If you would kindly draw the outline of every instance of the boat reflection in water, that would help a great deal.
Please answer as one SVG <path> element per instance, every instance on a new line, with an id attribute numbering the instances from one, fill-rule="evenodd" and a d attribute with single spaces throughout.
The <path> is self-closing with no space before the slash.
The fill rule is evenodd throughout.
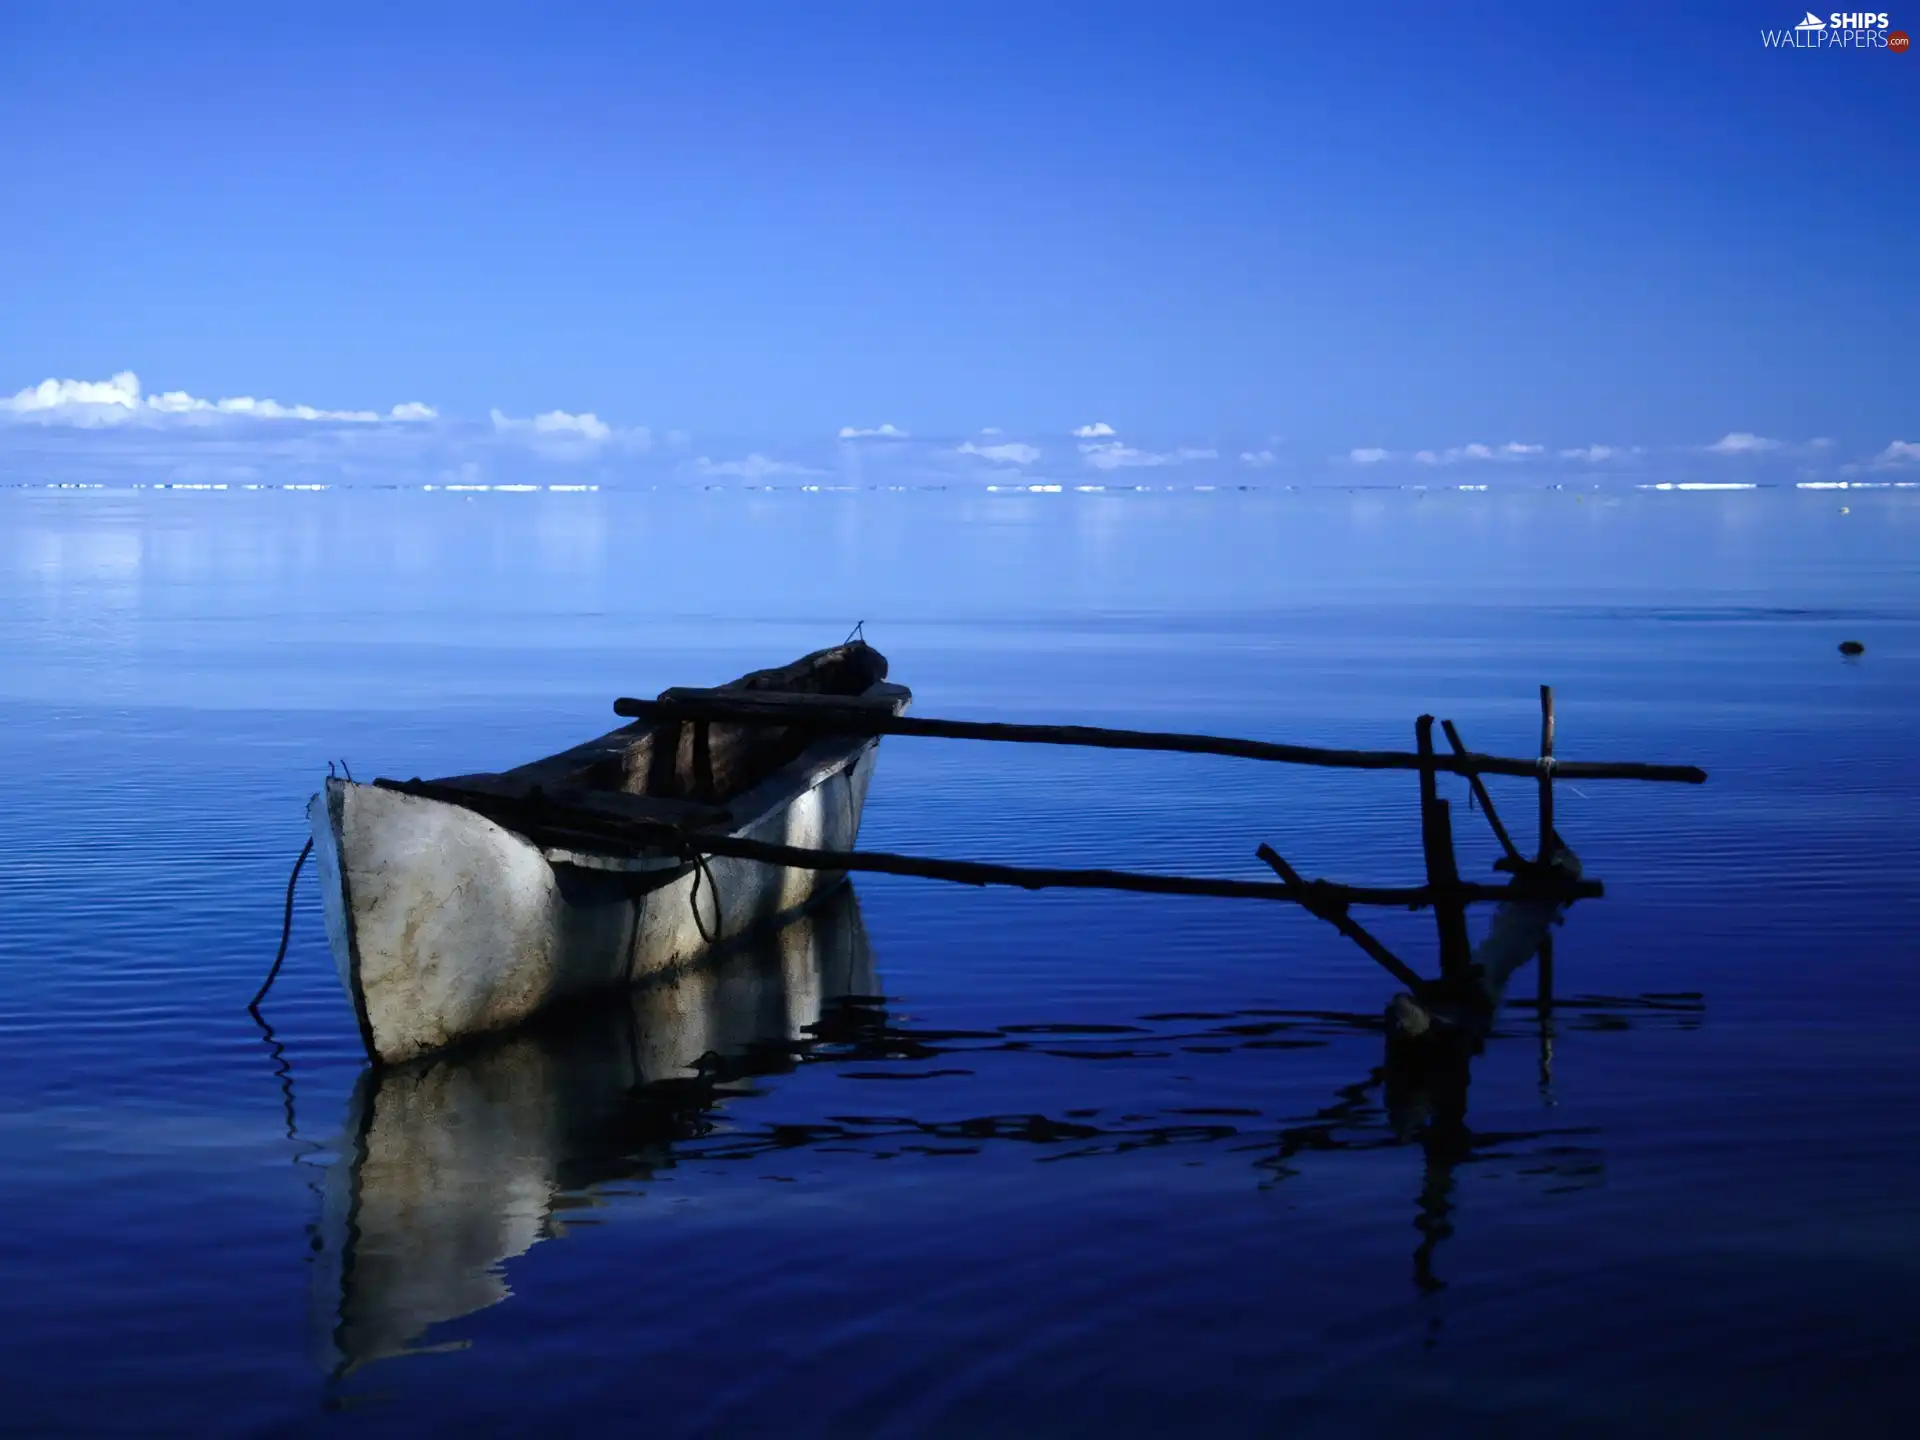
<path id="1" fill-rule="evenodd" d="M 1437 1253 L 1460 1221 L 1458 1179 L 1479 1161 L 1498 1161 L 1525 1184 L 1560 1189 L 1600 1183 L 1604 1166 L 1593 1128 L 1553 1123 L 1496 1129 L 1469 1125 L 1466 1065 L 1405 1074 L 1375 1062 L 1309 1114 L 1268 1110 L 1259 1102 L 1282 1076 L 1263 1064 L 1257 1085 L 1221 1094 L 1236 1104 L 1157 1108 L 1116 1076 L 1111 1105 L 955 1116 L 949 1106 L 967 1091 L 948 1092 L 938 1120 L 890 1111 L 768 1123 L 743 1110 L 717 1135 L 716 1106 L 752 1089 L 752 1080 L 812 1062 L 861 1063 L 847 1078 L 968 1076 L 1000 1055 L 1027 1071 L 1038 1058 L 1061 1057 L 1080 1075 L 1102 1061 L 1137 1068 L 1158 1061 L 1187 1068 L 1195 1055 L 1323 1051 L 1314 1073 L 1345 1068 L 1356 1044 L 1377 1057 L 1383 1025 L 1377 1015 L 1263 1008 L 1144 1015 L 1134 1024 L 1013 1024 L 955 1031 L 910 1024 L 886 1013 L 853 889 L 843 886 L 806 917 L 645 988 L 601 1000 L 590 1014 L 557 1017 L 479 1048 L 365 1073 L 351 1100 L 342 1161 L 329 1168 L 317 1253 L 317 1318 L 324 1367 L 337 1375 L 377 1359 L 441 1348 L 421 1341 L 432 1327 L 498 1303 L 511 1293 L 501 1264 L 564 1232 L 565 1212 L 594 1206 L 593 1186 L 646 1178 L 685 1157 L 743 1161 L 814 1145 L 883 1157 L 924 1153 L 950 1157 L 1020 1146 L 1054 1161 L 1162 1153 L 1169 1147 L 1211 1148 L 1277 1186 L 1326 1153 L 1417 1152 L 1423 1175 L 1414 1207 L 1413 1283 L 1423 1292 L 1444 1288 Z M 1647 1024 L 1699 1025 L 1701 996 L 1570 997 L 1516 1031 L 1539 1026 L 1541 1109 L 1550 1111 L 1552 1030 L 1603 1032 Z"/>
<path id="2" fill-rule="evenodd" d="M 842 886 L 820 906 L 775 933 L 761 935 L 655 984 L 600 999 L 589 1014 L 562 1016 L 474 1049 L 364 1073 L 350 1101 L 341 1161 L 329 1168 L 317 1245 L 315 1298 L 323 1367 L 337 1374 L 378 1359 L 439 1347 L 414 1344 L 432 1326 L 498 1303 L 512 1292 L 499 1266 L 564 1231 L 561 1212 L 593 1204 L 579 1192 L 601 1182 L 639 1178 L 671 1163 L 673 1143 L 706 1133 L 714 1106 L 751 1077 L 790 1069 L 840 1001 L 877 994 L 870 948 L 852 887 Z"/>

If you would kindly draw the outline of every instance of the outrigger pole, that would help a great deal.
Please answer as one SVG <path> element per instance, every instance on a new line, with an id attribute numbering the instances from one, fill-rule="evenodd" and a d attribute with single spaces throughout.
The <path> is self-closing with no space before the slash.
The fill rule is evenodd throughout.
<path id="1" fill-rule="evenodd" d="M 1508 963 L 1524 936 L 1506 921 L 1529 916 L 1528 932 L 1543 905 L 1550 925 L 1567 903 L 1602 893 L 1598 882 L 1580 878 L 1579 862 L 1554 829 L 1553 783 L 1557 777 L 1699 784 L 1707 778 L 1699 767 L 1621 762 L 1561 761 L 1554 755 L 1553 690 L 1541 686 L 1541 752 L 1532 759 L 1471 753 L 1451 720 L 1440 722 L 1452 754 L 1435 753 L 1431 715 L 1417 719 L 1415 752 L 1336 749 L 1215 736 L 1071 726 L 962 721 L 895 714 L 891 704 L 844 697 L 746 693 L 730 689 L 671 688 L 654 700 L 623 698 L 614 703 L 617 715 L 651 722 L 691 724 L 697 734 L 714 724 L 787 726 L 854 735 L 893 735 L 1213 755 L 1334 768 L 1418 771 L 1426 886 L 1400 893 L 1306 881 L 1268 845 L 1257 852 L 1282 879 L 1281 887 L 1103 871 L 1048 871 L 892 856 L 833 855 L 833 868 L 879 870 L 973 883 L 1118 889 L 1289 900 L 1326 919 L 1421 998 L 1466 997 L 1494 1005 L 1509 973 L 1539 948 L 1537 941 Z M 1438 982 L 1424 981 L 1346 914 L 1355 904 L 1404 904 L 1435 909 L 1441 974 Z M 1504 853 L 1496 866 L 1515 878 L 1505 887 L 1468 884 L 1457 873 L 1449 804 L 1436 793 L 1440 772 L 1462 774 Z M 1482 778 L 1489 774 L 1536 778 L 1539 792 L 1539 845 L 1532 860 L 1523 856 L 1499 816 Z M 1471 949 L 1465 907 L 1487 899 L 1502 902 L 1502 912 L 1486 947 Z M 805 852 L 783 846 L 758 858 L 789 865 L 806 865 Z"/>
<path id="2" fill-rule="evenodd" d="M 869 736 L 894 735 L 1213 755 L 1333 768 L 1417 771 L 1425 884 L 1411 887 L 1364 887 L 1306 879 L 1266 843 L 1255 852 L 1279 876 L 1279 883 L 1089 869 L 1036 868 L 878 852 L 818 850 L 718 832 L 731 818 L 720 804 L 569 789 L 504 791 L 437 782 L 375 782 L 387 787 L 463 804 L 549 844 L 677 856 L 690 864 L 715 855 L 798 869 L 895 874 L 975 885 L 1087 889 L 1285 901 L 1299 905 L 1332 925 L 1408 988 L 1388 1009 L 1389 1040 L 1418 1049 L 1477 1045 L 1490 1026 L 1512 973 L 1550 943 L 1550 930 L 1571 902 L 1604 894 L 1601 882 L 1583 877 L 1578 859 L 1554 829 L 1553 782 L 1557 778 L 1702 784 L 1707 774 L 1696 766 L 1559 760 L 1554 754 L 1553 692 L 1541 686 L 1541 753 L 1530 759 L 1470 752 L 1452 721 L 1440 722 L 1451 753 L 1439 754 L 1432 743 L 1433 716 L 1418 717 L 1414 752 L 1347 750 L 1193 734 L 1069 726 L 956 721 L 894 714 L 890 701 L 730 689 L 671 689 L 654 700 L 619 698 L 613 709 L 627 719 L 692 727 L 695 755 L 709 752 L 711 726 L 779 727 L 805 733 Z M 1499 886 L 1465 881 L 1458 875 L 1449 804 L 1436 793 L 1441 772 L 1462 775 L 1503 850 L 1494 867 L 1512 878 Z M 1440 976 L 1425 980 L 1348 914 L 1359 905 L 1433 909 L 1436 918 Z M 1539 797 L 1539 848 L 1525 857 L 1501 820 L 1481 777 L 1488 774 L 1536 778 Z M 1477 949 L 1469 944 L 1466 907 L 1487 900 L 1499 903 L 1491 928 Z M 1542 1003 L 1551 1003 L 1543 966 Z"/>
<path id="3" fill-rule="evenodd" d="M 435 781 L 373 781 L 377 787 L 462 805 L 548 843 L 698 855 L 735 858 L 800 869 L 891 874 L 981 886 L 999 885 L 1031 890 L 1063 888 L 1292 902 L 1306 907 L 1364 905 L 1417 910 L 1435 904 L 1436 892 L 1429 886 L 1354 886 L 1295 878 L 1285 883 L 1092 869 L 1028 867 L 870 851 L 836 851 L 795 846 L 715 832 L 662 814 L 696 808 L 647 798 L 543 788 L 518 795 Z M 1457 894 L 1467 902 L 1501 900 L 1513 894 L 1513 884 L 1461 884 Z M 1582 880 L 1574 886 L 1577 898 L 1596 898 L 1605 892 L 1599 881 Z"/>
<path id="4" fill-rule="evenodd" d="M 1339 749 L 1192 734 L 1072 726 L 960 721 L 893 714 L 887 702 L 844 697 L 675 687 L 654 700 L 620 698 L 614 704 L 615 714 L 629 719 L 794 726 L 847 735 L 893 735 L 1213 755 L 1334 768 L 1427 771 L 1533 777 L 1541 773 L 1541 761 L 1461 752 L 1451 756 L 1404 752 Z M 1570 779 L 1621 779 L 1699 784 L 1708 778 L 1699 767 L 1625 762 L 1558 762 L 1551 767 L 1556 775 Z M 1546 754 L 1552 753 L 1549 721 Z"/>

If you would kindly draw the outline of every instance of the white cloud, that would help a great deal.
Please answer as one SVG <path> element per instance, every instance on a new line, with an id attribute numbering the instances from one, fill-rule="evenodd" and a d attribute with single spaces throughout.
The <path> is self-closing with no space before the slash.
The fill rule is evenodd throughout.
<path id="1" fill-rule="evenodd" d="M 224 398 L 207 407 L 205 402 L 195 403 L 192 397 L 176 393 L 165 398 L 180 406 L 180 413 L 211 408 L 223 414 L 271 420 L 292 419 L 306 421 L 329 420 L 357 423 L 376 423 L 381 418 L 372 411 L 327 411 L 304 405 L 286 406 L 274 400 L 249 397 Z"/>
<path id="2" fill-rule="evenodd" d="M 613 437 L 614 429 L 590 412 L 575 414 L 559 410 L 545 412 L 528 419 L 517 419 L 506 415 L 496 408 L 489 412 L 495 431 L 503 435 L 519 435 L 601 443 Z"/>
<path id="3" fill-rule="evenodd" d="M 1269 448 L 1255 452 L 1251 451 L 1241 452 L 1239 458 L 1242 463 L 1257 468 L 1268 468 L 1273 466 L 1278 462 L 1275 452 Z"/>
<path id="4" fill-rule="evenodd" d="M 889 423 L 884 423 L 874 428 L 860 428 L 852 426 L 843 426 L 838 432 L 838 438 L 844 440 L 875 438 L 888 439 L 909 439 L 908 433 Z"/>
<path id="5" fill-rule="evenodd" d="M 1188 461 L 1219 458 L 1217 450 L 1187 447 L 1168 452 L 1148 452 L 1128 446 L 1118 440 L 1080 444 L 1084 463 L 1099 469 L 1108 470 L 1125 467 L 1145 467 L 1184 463 Z"/>
<path id="6" fill-rule="evenodd" d="M 977 456 L 984 459 L 1020 465 L 1030 464 L 1040 458 L 1041 452 L 1039 448 L 1027 443 L 1015 442 L 981 445 L 968 441 L 959 445 L 957 453 Z"/>
<path id="7" fill-rule="evenodd" d="M 141 404 L 141 388 L 137 377 L 132 371 L 118 373 L 109 380 L 95 382 L 47 378 L 37 386 L 21 390 L 9 399 L 0 400 L 0 409 L 19 413 L 40 412 L 78 406 L 116 407 L 130 411 L 137 410 Z"/>
<path id="8" fill-rule="evenodd" d="M 1113 436 L 1117 433 L 1111 425 L 1104 422 L 1095 422 L 1078 427 L 1071 432 L 1074 437 L 1082 439 L 1094 439 Z"/>
<path id="9" fill-rule="evenodd" d="M 1004 433 L 1000 427 L 992 426 L 982 427 L 979 433 L 984 436 L 997 436 Z"/>
<path id="10" fill-rule="evenodd" d="M 577 434 L 589 440 L 600 441 L 612 437 L 612 428 L 591 412 L 576 414 L 555 410 L 536 415 L 531 423 L 537 432 L 548 434 Z"/>
<path id="11" fill-rule="evenodd" d="M 1574 460 L 1589 463 L 1599 463 L 1615 457 L 1621 453 L 1618 448 L 1595 443 L 1587 446 L 1563 449 L 1558 452 L 1561 459 Z"/>
<path id="12" fill-rule="evenodd" d="M 1749 432 L 1731 432 L 1718 441 L 1705 447 L 1708 452 L 1725 455 L 1748 455 L 1780 449 L 1782 441 L 1761 437 Z"/>
<path id="13" fill-rule="evenodd" d="M 1903 464 L 1920 463 L 1920 442 L 1894 440 L 1876 456 L 1872 462 L 1875 467 L 1885 467 Z"/>
<path id="14" fill-rule="evenodd" d="M 1384 448 L 1374 447 L 1360 447 L 1351 450 L 1348 457 L 1351 462 L 1357 464 L 1375 464 L 1389 459 L 1390 452 Z"/>
<path id="15" fill-rule="evenodd" d="M 181 391 L 172 391 L 147 396 L 145 402 L 150 409 L 170 414 L 184 414 L 216 411 L 221 406 Z"/>
<path id="16" fill-rule="evenodd" d="M 692 462 L 689 468 L 701 475 L 758 479 L 776 475 L 815 475 L 826 473 L 801 464 L 774 459 L 755 452 L 740 460 L 717 462 L 703 456 Z"/>
<path id="17" fill-rule="evenodd" d="M 244 396 L 207 400 L 179 390 L 145 395 L 136 373 L 125 370 L 104 381 L 49 379 L 0 400 L 0 418 L 24 419 L 36 423 L 88 427 L 132 423 L 161 424 L 182 422 L 203 423 L 224 417 L 251 420 L 377 424 L 383 421 L 410 422 L 436 418 L 438 412 L 417 401 L 394 406 L 385 416 L 369 410 L 333 410 Z"/>
<path id="18" fill-rule="evenodd" d="M 155 484 L 175 475 L 214 475 L 219 467 L 249 466 L 274 483 L 431 483 L 440 472 L 477 462 L 496 484 L 539 481 L 543 466 L 591 463 L 606 476 L 637 471 L 653 437 L 642 427 L 623 428 L 589 412 L 552 411 L 520 417 L 497 410 L 451 418 L 419 400 L 366 409 L 331 409 L 250 395 L 206 397 L 178 389 L 148 392 L 131 371 L 103 380 L 49 380 L 16 393 L 0 392 L 0 462 L 17 469 L 23 461 L 51 478 L 82 477 Z"/>
<path id="19" fill-rule="evenodd" d="M 1496 447 L 1477 441 L 1439 451 L 1427 450 L 1417 451 L 1413 458 L 1421 464 L 1440 465 L 1467 462 L 1507 461 L 1524 459 L 1546 453 L 1543 445 L 1514 442 L 1507 442 Z"/>

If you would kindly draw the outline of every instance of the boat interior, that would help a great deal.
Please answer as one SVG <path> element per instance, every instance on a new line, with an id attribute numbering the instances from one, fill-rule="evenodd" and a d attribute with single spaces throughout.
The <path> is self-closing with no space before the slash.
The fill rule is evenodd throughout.
<path id="1" fill-rule="evenodd" d="M 643 809 L 690 823 L 711 823 L 724 817 L 726 802 L 752 789 L 795 759 L 821 735 L 816 727 L 674 721 L 659 723 L 636 721 L 568 750 L 504 772 L 448 777 L 431 783 L 433 787 L 519 800 L 555 795 L 622 797 L 624 811 Z M 886 656 L 860 639 L 808 654 L 786 666 L 749 672 L 717 691 L 852 698 L 864 697 L 887 678 Z M 634 801 L 655 802 L 641 808 Z"/>

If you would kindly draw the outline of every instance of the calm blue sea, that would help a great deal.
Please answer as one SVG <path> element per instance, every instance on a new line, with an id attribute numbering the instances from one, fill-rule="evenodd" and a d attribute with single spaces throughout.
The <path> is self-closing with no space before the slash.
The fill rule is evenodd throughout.
<path id="1" fill-rule="evenodd" d="M 1920 770 L 1920 491 L 769 492 L 64 491 L 0 489 L 0 1430 L 15 1434 L 536 1434 L 891 1436 L 1190 1434 L 1904 1435 L 1920 1341 Z M 265 1038 L 244 1009 L 274 954 L 305 801 L 334 762 L 363 779 L 500 769 L 610 728 L 614 696 L 719 681 L 840 640 L 860 621 L 925 714 L 1138 726 L 1404 749 L 1421 711 L 1452 718 L 1476 749 L 1530 753 L 1542 681 L 1556 687 L 1562 757 L 1699 763 L 1707 786 L 1563 785 L 1559 828 L 1609 889 L 1558 934 L 1556 1012 L 1510 1009 L 1461 1097 L 1387 1092 L 1375 1021 L 1394 984 L 1320 921 L 1263 903 L 975 890 L 872 876 L 820 923 L 811 958 L 749 955 L 674 1011 L 687 1036 L 640 1003 L 400 1082 L 366 1073 L 307 872 Z M 925 854 L 1259 877 L 1262 840 L 1309 874 L 1379 884 L 1419 878 L 1415 780 L 1210 760 L 890 739 L 883 744 L 862 844 Z M 1431 921 L 1387 913 L 1380 935 L 1425 967 Z M 1487 875 L 1495 846 L 1456 794 L 1464 870 Z M 1533 823 L 1527 786 L 1493 782 L 1517 831 Z"/>

